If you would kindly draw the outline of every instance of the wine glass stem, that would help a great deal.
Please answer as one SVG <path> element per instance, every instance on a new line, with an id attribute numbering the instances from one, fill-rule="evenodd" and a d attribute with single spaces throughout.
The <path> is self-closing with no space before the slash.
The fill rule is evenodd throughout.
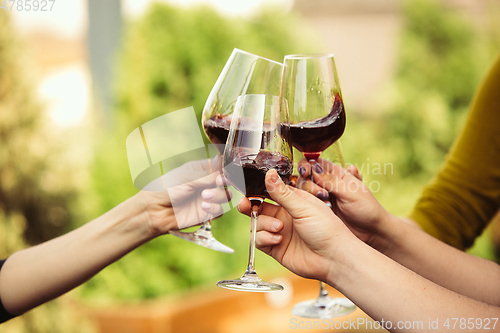
<path id="1" fill-rule="evenodd" d="M 324 282 L 320 281 L 320 294 L 319 298 L 321 299 L 322 298 L 329 297 L 328 294 L 328 292 L 326 288 L 325 289 L 325 285 Z"/>
<path id="2" fill-rule="evenodd" d="M 211 230 L 211 227 L 212 217 L 210 214 L 200 227 L 200 229 L 202 229 L 208 232 L 212 231 Z"/>
<path id="3" fill-rule="evenodd" d="M 213 237 L 211 233 L 211 227 L 212 215 L 208 213 L 207 217 L 200 227 L 194 232 L 195 236 L 207 238 L 211 238 Z"/>
<path id="4" fill-rule="evenodd" d="M 262 202 L 262 199 L 254 199 L 250 199 L 251 205 L 251 232 L 249 252 L 249 257 L 247 269 L 245 274 L 256 274 L 255 269 L 255 247 L 256 231 L 257 225 L 258 211 L 259 207 Z"/>

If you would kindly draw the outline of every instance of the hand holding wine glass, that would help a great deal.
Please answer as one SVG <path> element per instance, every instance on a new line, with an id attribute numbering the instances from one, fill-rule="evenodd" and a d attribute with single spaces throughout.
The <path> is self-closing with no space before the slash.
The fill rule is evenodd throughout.
<path id="1" fill-rule="evenodd" d="M 274 258 L 281 264 L 296 274 L 306 278 L 313 278 L 322 281 L 326 281 L 329 274 L 335 274 L 335 265 L 336 257 L 346 248 L 345 244 L 357 240 L 353 235 L 336 215 L 322 201 L 305 191 L 286 185 L 277 175 L 276 171 L 270 170 L 267 174 L 265 180 L 267 190 L 270 196 L 279 206 L 268 203 L 263 203 L 258 222 L 256 242 L 258 248 Z M 251 215 L 251 201 L 245 200 L 239 204 L 238 208 L 243 214 Z"/>
<path id="2" fill-rule="evenodd" d="M 265 175 L 268 170 L 274 169 L 281 178 L 288 181 L 293 169 L 292 160 L 293 162 L 286 100 L 276 96 L 260 94 L 241 95 L 237 101 L 232 121 L 228 140 L 225 148 L 223 160 L 223 169 L 224 175 L 234 187 L 245 195 L 251 203 L 251 236 L 247 268 L 243 276 L 237 279 L 220 281 L 217 286 L 229 289 L 248 291 L 278 291 L 283 289 L 282 285 L 266 282 L 259 278 L 255 270 L 255 240 L 258 211 L 265 198 L 270 198 L 265 185 Z"/>

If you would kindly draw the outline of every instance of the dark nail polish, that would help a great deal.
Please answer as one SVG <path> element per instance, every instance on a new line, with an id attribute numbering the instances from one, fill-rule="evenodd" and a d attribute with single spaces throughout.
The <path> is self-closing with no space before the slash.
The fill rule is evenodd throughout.
<path id="1" fill-rule="evenodd" d="M 317 193 L 317 196 L 319 199 L 324 201 L 329 199 L 329 193 L 327 192 L 321 191 Z"/>
<path id="2" fill-rule="evenodd" d="M 313 167 L 315 172 L 318 174 L 322 174 L 324 170 L 323 169 L 320 164 L 316 163 Z"/>
<path id="3" fill-rule="evenodd" d="M 298 169 L 298 171 L 301 177 L 302 176 L 305 174 L 306 170 L 304 166 L 300 166 Z"/>

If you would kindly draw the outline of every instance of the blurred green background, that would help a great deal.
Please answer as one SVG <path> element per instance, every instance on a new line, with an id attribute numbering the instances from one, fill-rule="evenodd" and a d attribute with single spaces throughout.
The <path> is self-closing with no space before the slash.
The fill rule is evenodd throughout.
<path id="1" fill-rule="evenodd" d="M 55 237 L 90 221 L 137 192 L 131 181 L 126 154 L 125 138 L 137 126 L 162 114 L 192 105 L 200 118 L 206 98 L 233 48 L 238 48 L 278 61 L 290 53 L 333 52 L 309 37 L 310 30 L 296 12 L 280 13 L 276 8 L 264 8 L 250 19 L 229 18 L 209 7 L 182 8 L 164 4 L 154 4 L 142 17 L 126 22 L 124 37 L 114 63 L 113 90 L 114 102 L 107 122 L 98 105 L 94 107 L 90 121 L 70 135 L 52 131 L 43 114 L 44 105 L 36 98 L 34 81 L 29 70 L 29 62 L 8 15 L 0 13 L 0 255 L 3 259 L 14 251 Z M 500 49 L 500 19 L 498 2 L 493 1 L 481 25 L 475 24 L 464 12 L 451 9 L 431 0 L 409 0 L 404 2 L 401 14 L 402 28 L 398 38 L 394 75 L 387 84 L 379 87 L 370 106 L 358 109 L 346 97 L 347 129 L 341 140 L 346 162 L 358 165 L 367 183 L 384 206 L 394 214 L 403 215 L 409 211 L 423 187 L 435 173 L 462 125 L 469 103 L 482 76 Z M 141 247 L 107 268 L 70 295 L 70 299 L 94 306 L 104 306 L 177 294 L 197 286 L 211 286 L 220 279 L 240 275 L 245 268 L 248 244 L 248 220 L 233 209 L 213 224 L 213 234 L 222 242 L 236 250 L 233 256 L 205 249 L 171 236 L 160 237 Z M 2 326 L 1 331 L 43 333 L 93 332 L 92 325 L 65 308 L 64 298 L 44 306 Z M 474 246 L 470 252 L 494 260 L 493 245 L 487 233 Z M 259 253 L 257 257 L 259 271 L 272 276 L 284 272 L 274 261 Z M 89 157 L 83 162 L 77 157 L 79 150 Z"/>

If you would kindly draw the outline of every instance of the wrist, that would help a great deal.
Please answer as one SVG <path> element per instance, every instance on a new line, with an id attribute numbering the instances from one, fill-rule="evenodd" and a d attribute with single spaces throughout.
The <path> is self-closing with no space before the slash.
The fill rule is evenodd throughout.
<path id="1" fill-rule="evenodd" d="M 137 219 L 138 227 L 145 229 L 148 235 L 149 240 L 162 235 L 167 234 L 170 229 L 179 229 L 175 214 L 168 195 L 167 191 L 141 191 L 130 199 L 134 201 L 134 205 L 140 207 L 141 213 L 139 214 Z"/>
<path id="2" fill-rule="evenodd" d="M 374 232 L 374 236 L 372 240 L 368 245 L 380 252 L 384 254 L 388 253 L 395 246 L 395 242 L 399 239 L 399 230 L 402 222 L 399 218 L 384 210 L 384 213 L 376 225 L 376 229 Z"/>
<path id="3" fill-rule="evenodd" d="M 140 192 L 126 200 L 103 215 L 104 221 L 108 221 L 108 230 L 122 235 L 122 237 L 128 237 L 130 244 L 135 244 L 132 246 L 136 247 L 150 240 L 156 236 L 148 223 L 149 215 L 147 202 Z"/>
<path id="4" fill-rule="evenodd" d="M 335 255 L 330 257 L 329 268 L 324 282 L 328 284 L 336 289 L 341 290 L 347 278 L 350 279 L 352 267 L 355 262 L 361 258 L 360 254 L 363 247 L 367 247 L 367 244 L 355 237 L 347 237 L 338 248 L 335 252 Z"/>

